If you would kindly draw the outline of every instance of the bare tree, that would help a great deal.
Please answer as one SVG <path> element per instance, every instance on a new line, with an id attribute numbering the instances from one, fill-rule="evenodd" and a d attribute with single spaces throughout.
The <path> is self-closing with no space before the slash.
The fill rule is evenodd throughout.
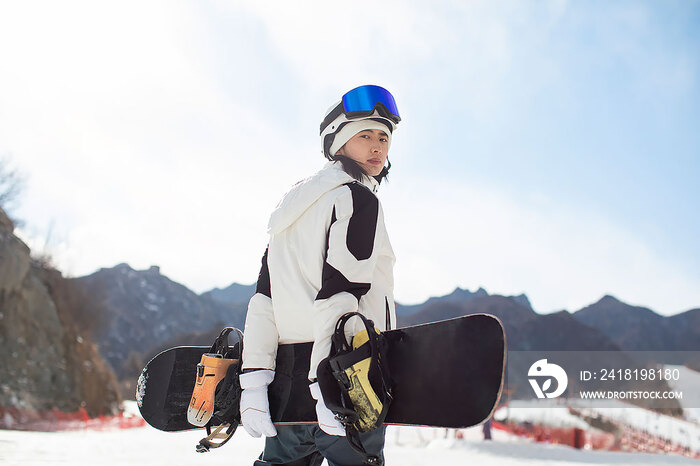
<path id="1" fill-rule="evenodd" d="M 18 198 L 24 186 L 24 178 L 17 169 L 13 168 L 11 165 L 10 156 L 2 156 L 0 159 L 0 208 L 6 211 L 11 208 Z"/>

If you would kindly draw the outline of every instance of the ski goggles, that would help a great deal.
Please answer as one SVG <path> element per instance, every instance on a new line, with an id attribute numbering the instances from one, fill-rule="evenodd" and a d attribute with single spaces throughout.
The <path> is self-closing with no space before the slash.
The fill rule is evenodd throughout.
<path id="1" fill-rule="evenodd" d="M 333 121 L 341 114 L 345 114 L 348 119 L 353 119 L 371 116 L 375 111 L 380 115 L 390 120 L 396 124 L 401 120 L 395 100 L 392 94 L 387 90 L 379 86 L 373 85 L 366 85 L 355 88 L 344 94 L 340 102 L 326 117 L 321 124 L 321 132 Z"/>

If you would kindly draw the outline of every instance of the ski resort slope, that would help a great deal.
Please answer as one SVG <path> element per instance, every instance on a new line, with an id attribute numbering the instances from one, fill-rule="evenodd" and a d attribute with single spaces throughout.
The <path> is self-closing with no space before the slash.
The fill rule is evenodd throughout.
<path id="1" fill-rule="evenodd" d="M 51 433 L 0 430 L 0 464 L 4 466 L 73 465 L 112 466 L 147 464 L 151 466 L 205 465 L 250 466 L 262 450 L 264 441 L 249 437 L 243 430 L 236 433 L 233 439 L 219 450 L 203 454 L 195 453 L 194 446 L 203 435 L 198 431 L 164 433 L 148 427 L 122 430 L 57 432 Z M 576 450 L 565 446 L 532 443 L 506 434 L 500 431 L 493 431 L 494 441 L 483 441 L 480 426 L 464 431 L 464 439 L 453 438 L 443 429 L 421 429 L 390 426 L 387 432 L 386 461 L 387 466 L 422 466 L 431 464 L 497 466 L 533 466 L 545 463 L 549 466 L 626 465 L 697 465 L 698 461 L 677 456 L 589 451 Z"/>
<path id="2" fill-rule="evenodd" d="M 672 389 L 679 390 L 685 393 L 694 395 L 700 392 L 700 372 L 696 371 L 684 366 L 678 365 L 666 365 L 664 368 L 678 371 L 680 375 L 679 379 L 668 381 L 669 385 Z M 690 401 L 688 396 L 680 401 L 684 411 L 686 418 L 700 424 L 700 408 L 697 403 L 697 396 L 693 396 L 694 399 Z"/>

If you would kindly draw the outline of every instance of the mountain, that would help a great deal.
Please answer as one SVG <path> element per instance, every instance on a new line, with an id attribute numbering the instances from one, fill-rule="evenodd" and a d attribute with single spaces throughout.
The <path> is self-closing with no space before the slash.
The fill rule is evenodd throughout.
<path id="1" fill-rule="evenodd" d="M 421 304 L 406 306 L 397 303 L 398 326 L 403 327 L 479 313 L 493 314 L 502 321 L 506 331 L 509 356 L 532 351 L 616 351 L 620 349 L 690 350 L 700 348 L 700 308 L 670 317 L 660 316 L 649 309 L 627 305 L 610 296 L 606 296 L 596 303 L 573 314 L 566 311 L 544 315 L 536 313 L 526 295 L 510 296 L 490 295 L 482 287 L 475 291 L 457 288 L 452 293 L 439 297 L 433 297 Z M 233 284 L 223 289 L 215 289 L 199 295 L 162 275 L 158 267 L 137 271 L 124 263 L 110 269 L 103 269 L 89 276 L 76 279 L 98 297 L 102 306 L 108 310 L 101 322 L 96 337 L 102 354 L 122 379 L 133 379 L 147 360 L 159 351 L 173 345 L 208 345 L 224 325 L 243 328 L 248 301 L 255 291 L 255 285 Z M 681 360 L 662 362 L 700 366 L 700 358 L 685 357 Z M 527 371 L 526 362 L 513 361 L 524 375 Z M 518 383 L 522 390 L 530 387 L 525 379 Z M 629 367 L 629 361 L 620 360 L 620 367 Z M 580 364 L 589 363 L 582 358 Z"/>
<path id="2" fill-rule="evenodd" d="M 679 344 L 679 350 L 688 351 L 696 351 L 700 350 L 700 308 L 696 308 L 685 312 L 668 317 L 667 319 L 671 328 L 677 329 L 676 337 Z"/>
<path id="3" fill-rule="evenodd" d="M 616 351 L 620 349 L 614 341 L 598 329 L 583 324 L 576 319 L 567 310 L 544 315 L 538 315 L 533 319 L 526 321 L 507 332 L 509 349 L 519 351 Z"/>
<path id="4" fill-rule="evenodd" d="M 208 296 L 217 301 L 223 303 L 244 303 L 247 305 L 248 302 L 255 293 L 256 288 L 256 284 L 248 285 L 243 285 L 236 283 L 234 283 L 224 289 L 215 288 L 203 294 L 202 296 Z"/>
<path id="5" fill-rule="evenodd" d="M 473 299 L 489 296 L 487 291 L 480 287 L 474 292 L 457 287 L 453 292 L 447 295 L 439 297 L 432 297 L 423 303 L 412 305 L 403 305 L 396 302 L 396 308 L 398 316 L 407 316 L 425 308 L 427 306 L 431 306 L 437 303 L 440 305 L 451 304 L 460 304 Z M 526 295 L 522 294 L 521 295 L 508 297 L 518 304 L 531 309 L 531 305 Z M 400 322 L 402 317 L 399 317 Z"/>
<path id="6" fill-rule="evenodd" d="M 668 317 L 662 316 L 647 308 L 638 306 L 633 306 L 620 301 L 612 296 L 606 295 L 597 302 L 581 309 L 573 314 L 577 320 L 604 333 L 623 350 L 638 351 L 700 351 L 700 309 L 696 309 Z"/>
<path id="7" fill-rule="evenodd" d="M 594 325 L 583 322 L 567 311 L 562 311 L 544 315 L 536 314 L 525 295 L 513 297 L 490 295 L 481 289 L 476 293 L 458 289 L 448 296 L 432 298 L 421 305 L 415 306 L 410 314 L 399 315 L 399 326 L 415 325 L 472 314 L 485 313 L 497 316 L 504 324 L 508 352 L 506 376 L 510 396 L 526 398 L 532 396 L 528 372 L 534 361 L 547 357 L 554 358 L 573 374 L 599 367 L 603 364 L 612 367 L 631 367 L 649 362 L 645 360 L 635 362 L 633 355 L 621 351 L 614 332 L 607 333 Z M 700 313 L 689 312 L 676 318 L 687 323 L 688 333 L 698 337 L 696 324 L 700 323 Z M 664 408 L 668 414 L 680 415 L 682 411 L 679 403 L 672 400 Z M 665 381 L 648 382 L 647 389 L 663 391 L 670 389 Z M 606 389 L 610 387 L 601 380 L 592 380 L 585 385 L 589 389 Z M 635 389 L 633 382 L 619 381 L 616 386 L 623 391 Z M 654 405 L 648 400 L 633 400 L 632 403 L 649 408 Z M 686 358 L 682 360 L 665 362 L 690 364 L 697 361 Z M 643 346 L 643 341 L 632 338 L 629 343 L 633 342 L 639 347 Z M 571 380 L 570 390 L 576 390 L 576 380 Z"/>
<path id="8" fill-rule="evenodd" d="M 399 315 L 399 326 L 409 326 L 473 314 L 485 313 L 494 315 L 501 320 L 506 331 L 509 350 L 531 351 L 536 350 L 617 350 L 617 346 L 609 337 L 599 330 L 588 326 L 574 319 L 572 315 L 565 311 L 553 314 L 543 315 L 538 314 L 533 310 L 527 297 L 523 295 L 509 297 L 489 294 L 481 288 L 473 293 L 459 288 L 449 295 L 430 299 L 423 304 L 415 306 L 410 314 Z"/>
<path id="9" fill-rule="evenodd" d="M 439 297 L 432 297 L 422 304 L 408 305 L 397 304 L 398 326 L 408 326 L 478 313 L 494 314 L 503 322 L 507 334 L 509 350 L 523 351 L 540 350 L 677 350 L 697 350 L 700 346 L 700 308 L 670 317 L 663 317 L 646 308 L 630 306 L 609 295 L 573 314 L 565 311 L 546 315 L 535 313 L 526 295 L 512 296 L 489 295 L 482 287 L 475 291 L 457 288 L 452 293 Z M 96 336 L 101 352 L 120 377 L 137 375 L 139 367 L 159 349 L 172 342 L 184 344 L 209 344 L 201 339 L 227 325 L 243 328 L 248 301 L 255 292 L 255 285 L 232 284 L 224 289 L 215 289 L 199 295 L 162 275 L 158 267 L 137 271 L 124 263 L 113 268 L 101 270 L 89 276 L 77 279 L 99 296 L 102 303 L 108 311 L 106 320 Z M 690 363 L 686 358 L 674 363 Z"/>
<path id="10" fill-rule="evenodd" d="M 432 297 L 420 304 L 410 305 L 403 305 L 397 302 L 396 304 L 397 317 L 401 323 L 401 317 L 410 315 L 423 308 L 437 302 L 442 303 L 460 303 L 478 297 L 487 296 L 488 294 L 483 288 L 479 288 L 475 293 L 468 290 L 457 287 L 451 294 L 440 297 Z"/>
<path id="11" fill-rule="evenodd" d="M 127 264 L 120 264 L 112 268 L 103 268 L 91 275 L 75 279 L 94 293 L 107 311 L 105 320 L 95 334 L 101 353 L 111 365 L 120 378 L 135 376 L 147 360 L 154 355 L 150 353 L 152 349 L 178 335 L 193 332 L 207 332 L 216 327 L 231 326 L 243 328 L 246 305 L 219 302 L 209 295 L 198 295 L 160 273 L 160 269 L 154 266 L 146 270 L 135 271 Z"/>
<path id="12" fill-rule="evenodd" d="M 479 313 L 485 313 L 492 314 L 501 319 L 508 333 L 515 330 L 524 323 L 537 317 L 535 311 L 530 307 L 529 300 L 523 295 L 516 297 L 508 297 L 496 295 L 490 295 L 480 287 L 475 293 L 457 288 L 451 294 L 441 297 L 432 297 L 423 304 L 411 306 L 411 311 L 408 315 L 404 312 L 398 315 L 398 323 L 399 327 L 415 325 L 467 315 Z"/>
<path id="13" fill-rule="evenodd" d="M 523 295 L 509 297 L 489 294 L 481 288 L 474 292 L 458 288 L 444 297 L 433 297 L 421 304 L 409 306 L 397 305 L 398 321 L 399 326 L 414 325 L 478 313 L 488 313 L 497 316 L 504 324 L 510 350 L 582 350 L 679 351 L 692 352 L 700 350 L 700 308 L 668 317 L 662 316 L 647 308 L 629 305 L 607 294 L 597 302 L 572 314 L 566 311 L 541 316 L 533 310 L 527 297 Z M 666 363 L 687 363 L 693 359 L 685 355 L 679 361 L 667 360 Z"/>

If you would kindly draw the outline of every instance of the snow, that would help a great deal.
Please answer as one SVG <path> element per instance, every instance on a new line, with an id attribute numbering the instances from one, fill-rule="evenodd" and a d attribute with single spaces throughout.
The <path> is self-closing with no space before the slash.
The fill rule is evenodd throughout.
<path id="1" fill-rule="evenodd" d="M 251 465 L 263 448 L 263 440 L 250 437 L 241 429 L 222 449 L 203 454 L 195 453 L 194 446 L 204 434 L 203 430 L 174 433 L 164 433 L 147 426 L 125 430 L 57 432 L 53 433 L 0 430 L 0 464 L 28 466 L 51 464 L 109 466 L 144 464 L 151 466 L 204 465 L 212 466 L 223 465 L 231 466 Z M 679 456 L 578 450 L 565 446 L 534 443 L 493 429 L 494 441 L 483 441 L 480 427 L 465 430 L 463 439 L 454 438 L 454 432 L 441 429 L 398 427 L 390 426 L 387 431 L 385 454 L 388 466 L 421 466 L 429 464 L 459 465 L 468 464 L 488 466 L 535 466 L 545 462 L 549 466 L 581 466 L 607 464 L 622 465 L 698 465 L 697 461 Z M 134 402 L 126 406 L 131 413 L 137 410 Z"/>
<path id="2" fill-rule="evenodd" d="M 512 422 L 517 422 L 521 423 L 527 421 L 537 425 L 553 427 L 590 429 L 590 426 L 582 419 L 570 413 L 568 406 L 563 406 L 555 400 L 536 400 L 537 408 L 533 407 L 533 403 L 526 401 L 515 400 L 510 402 L 508 406 L 499 408 L 494 414 L 494 419 L 501 421 L 506 419 Z"/>
<path id="3" fill-rule="evenodd" d="M 589 400 L 573 399 L 564 404 L 557 400 L 515 400 L 510 402 L 508 407 L 499 408 L 494 415 L 495 419 L 501 421 L 507 418 L 512 421 L 519 422 L 529 421 L 534 424 L 555 427 L 579 427 L 590 431 L 590 426 L 581 418 L 569 413 L 568 406 L 574 407 L 584 415 L 594 417 L 598 415 L 615 422 L 624 424 L 652 435 L 668 439 L 680 445 L 688 447 L 695 451 L 700 451 L 700 424 L 676 418 L 640 408 L 618 400 L 596 400 L 596 405 L 591 408 Z"/>
<path id="4" fill-rule="evenodd" d="M 679 400 L 683 407 L 685 416 L 689 420 L 700 424 L 700 406 L 698 403 L 696 394 L 700 393 L 700 372 L 695 371 L 685 366 L 677 365 L 665 365 L 664 369 L 678 370 L 680 375 L 679 380 L 669 380 L 668 384 L 672 389 L 682 391 L 685 397 Z M 695 395 L 693 398 L 691 395 Z"/>
<path id="5" fill-rule="evenodd" d="M 136 395 L 136 405 L 140 408 L 142 405 L 143 398 L 145 395 L 146 385 L 148 378 L 148 373 L 144 371 L 140 375 L 137 382 Z M 133 415 L 140 415 L 138 410 L 134 410 Z M 132 406 L 134 403 L 127 403 L 126 406 Z M 126 408 L 127 412 L 130 408 Z"/>
<path id="6" fill-rule="evenodd" d="M 700 424 L 683 420 L 644 409 L 634 407 L 618 400 L 597 400 L 597 407 L 588 407 L 580 400 L 573 401 L 580 401 L 580 411 L 584 414 L 591 415 L 596 413 L 608 419 L 623 423 L 652 435 L 668 439 L 676 443 L 690 448 L 694 451 L 700 451 Z"/>
<path id="7" fill-rule="evenodd" d="M 144 307 L 150 311 L 152 312 L 156 312 L 159 311 L 159 306 L 155 304 L 148 303 L 144 303 Z"/>

